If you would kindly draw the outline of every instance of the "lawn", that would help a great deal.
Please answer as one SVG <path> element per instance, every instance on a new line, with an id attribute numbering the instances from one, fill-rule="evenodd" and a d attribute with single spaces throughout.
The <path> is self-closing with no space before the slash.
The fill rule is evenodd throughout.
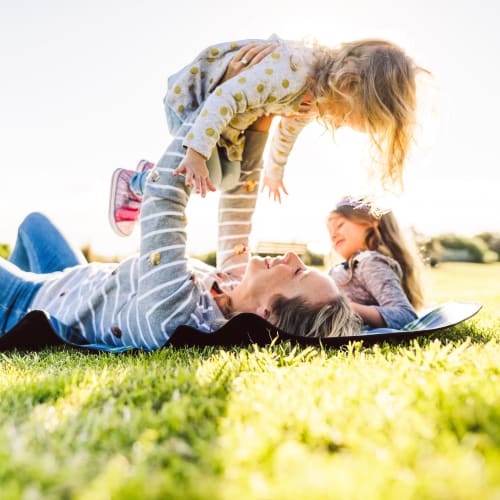
<path id="1" fill-rule="evenodd" d="M 61 348 L 37 352 L 0 354 L 0 499 L 72 498 L 79 499 L 177 498 L 190 499 L 500 499 L 500 265 L 448 264 L 426 272 L 432 304 L 448 300 L 479 301 L 485 306 L 473 320 L 425 339 L 399 344 L 364 347 L 359 342 L 342 349 L 297 348 L 285 343 L 265 348 L 163 350 L 155 353 L 130 355 L 88 354 Z"/>

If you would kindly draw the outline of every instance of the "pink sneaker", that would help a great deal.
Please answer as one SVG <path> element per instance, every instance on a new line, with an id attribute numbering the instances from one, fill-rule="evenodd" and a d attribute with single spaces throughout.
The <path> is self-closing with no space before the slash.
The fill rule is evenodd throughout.
<path id="1" fill-rule="evenodd" d="M 109 209 L 108 215 L 110 224 L 117 235 L 125 237 L 132 233 L 136 223 L 139 218 L 141 201 L 130 189 L 130 179 L 136 172 L 129 170 L 120 168 L 115 170 L 112 176 L 110 192 Z"/>

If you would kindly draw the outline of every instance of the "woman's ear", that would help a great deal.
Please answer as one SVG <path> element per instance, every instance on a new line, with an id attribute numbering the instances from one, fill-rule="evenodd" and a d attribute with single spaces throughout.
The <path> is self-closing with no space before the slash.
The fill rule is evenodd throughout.
<path id="1" fill-rule="evenodd" d="M 267 320 L 270 316 L 270 310 L 263 306 L 259 306 L 256 311 L 256 314 L 261 317 Z"/>

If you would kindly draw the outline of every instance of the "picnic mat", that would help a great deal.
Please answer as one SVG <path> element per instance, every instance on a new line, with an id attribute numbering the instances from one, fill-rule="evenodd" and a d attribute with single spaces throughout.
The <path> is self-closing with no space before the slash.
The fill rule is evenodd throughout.
<path id="1" fill-rule="evenodd" d="M 334 347 L 343 345 L 353 341 L 361 341 L 370 344 L 386 341 L 400 341 L 427 335 L 458 324 L 470 318 L 479 312 L 482 307 L 479 303 L 467 303 L 450 301 L 436 307 L 399 330 L 384 328 L 364 330 L 355 336 L 323 338 L 302 337 L 281 331 L 259 316 L 249 313 L 243 313 L 236 316 L 213 333 L 206 333 L 189 326 L 179 326 L 165 346 L 181 347 L 198 346 L 244 346 L 254 344 L 264 346 L 273 342 L 286 341 L 302 345 L 321 345 Z M 32 311 L 0 338 L 0 350 L 18 349 L 23 350 L 33 350 L 66 343 L 57 333 L 51 323 L 51 319 L 44 311 Z M 109 352 L 124 352 L 130 348 L 110 348 Z M 96 349 L 92 346 L 69 344 L 79 348 Z"/>

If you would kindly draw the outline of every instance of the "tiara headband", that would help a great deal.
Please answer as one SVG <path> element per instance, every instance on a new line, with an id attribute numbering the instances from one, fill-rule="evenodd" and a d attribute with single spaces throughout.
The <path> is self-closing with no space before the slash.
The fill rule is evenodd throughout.
<path id="1" fill-rule="evenodd" d="M 372 216 L 379 219 L 383 215 L 390 212 L 391 210 L 376 206 L 374 202 L 365 197 L 357 197 L 348 196 L 341 199 L 336 205 L 336 209 L 346 206 L 353 208 L 355 210 L 361 210 L 367 212 Z"/>

